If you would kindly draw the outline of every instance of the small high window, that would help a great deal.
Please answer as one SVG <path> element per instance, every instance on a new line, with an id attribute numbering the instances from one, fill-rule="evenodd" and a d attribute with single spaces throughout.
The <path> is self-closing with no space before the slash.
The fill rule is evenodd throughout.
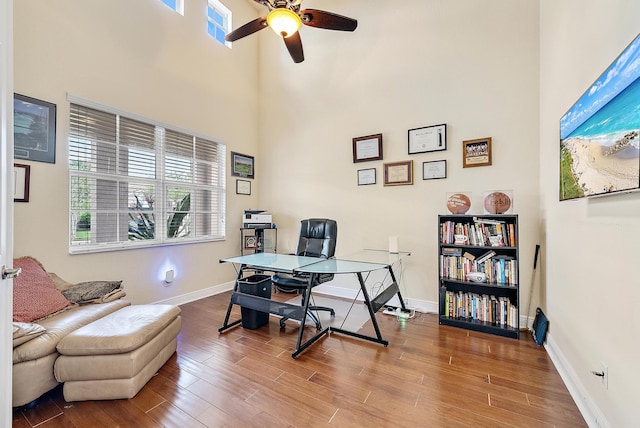
<path id="1" fill-rule="evenodd" d="M 225 41 L 225 36 L 231 31 L 232 23 L 232 12 L 218 0 L 208 0 L 208 9 L 207 18 L 208 16 L 207 29 L 209 35 L 210 35 L 220 43 L 230 48 L 231 48 L 231 43 Z"/>
<path id="2" fill-rule="evenodd" d="M 184 0 L 161 0 L 163 3 L 169 7 L 182 15 L 184 15 Z"/>

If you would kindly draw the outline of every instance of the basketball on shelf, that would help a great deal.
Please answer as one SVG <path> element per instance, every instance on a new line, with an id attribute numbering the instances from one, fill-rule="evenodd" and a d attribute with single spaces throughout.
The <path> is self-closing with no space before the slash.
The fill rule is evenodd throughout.
<path id="1" fill-rule="evenodd" d="M 506 194 L 502 192 L 492 192 L 485 197 L 484 202 L 484 207 L 486 212 L 490 214 L 502 214 L 506 212 L 510 209 L 511 205 L 511 198 Z"/>
<path id="2" fill-rule="evenodd" d="M 450 195 L 447 201 L 447 209 L 453 214 L 465 214 L 469 210 L 471 206 L 471 202 L 468 196 L 464 194 L 460 193 Z"/>

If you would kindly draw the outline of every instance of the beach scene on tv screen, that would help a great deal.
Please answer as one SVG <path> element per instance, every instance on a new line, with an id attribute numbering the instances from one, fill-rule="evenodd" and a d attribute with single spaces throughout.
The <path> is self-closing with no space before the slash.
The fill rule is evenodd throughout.
<path id="1" fill-rule="evenodd" d="M 560 120 L 560 200 L 577 198 L 640 188 L 640 34 L 620 55 Z"/>

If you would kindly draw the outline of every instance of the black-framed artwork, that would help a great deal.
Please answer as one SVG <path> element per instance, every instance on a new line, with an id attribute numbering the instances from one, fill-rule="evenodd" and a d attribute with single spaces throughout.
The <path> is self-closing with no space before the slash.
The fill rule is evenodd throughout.
<path id="1" fill-rule="evenodd" d="M 360 185 L 369 185 L 376 184 L 376 168 L 370 168 L 366 169 L 362 169 L 357 171 L 357 183 L 360 187 Z"/>
<path id="2" fill-rule="evenodd" d="M 251 195 L 251 181 L 245 180 L 236 179 L 236 194 L 245 195 Z"/>
<path id="3" fill-rule="evenodd" d="M 408 154 L 412 154 L 423 153 L 446 150 L 447 146 L 446 137 L 446 124 L 442 124 L 438 125 L 428 126 L 408 130 Z"/>
<path id="4" fill-rule="evenodd" d="M 442 179 L 447 177 L 447 165 L 446 160 L 438 160 L 436 161 L 431 161 L 423 162 L 423 180 L 438 179 Z"/>
<path id="5" fill-rule="evenodd" d="M 15 93 L 14 98 L 14 158 L 18 159 L 50 163 L 55 163 L 56 133 L 56 105 L 51 103 Z"/>
<path id="6" fill-rule="evenodd" d="M 235 152 L 231 152 L 231 159 L 232 175 L 241 177 L 253 179 L 255 174 L 254 165 L 254 157 L 249 155 L 242 154 Z"/>

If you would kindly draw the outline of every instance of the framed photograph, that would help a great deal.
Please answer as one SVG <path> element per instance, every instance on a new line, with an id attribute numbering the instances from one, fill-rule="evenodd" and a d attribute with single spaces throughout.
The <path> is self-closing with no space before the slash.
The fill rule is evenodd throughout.
<path id="1" fill-rule="evenodd" d="M 13 196 L 15 202 L 29 202 L 30 169 L 29 165 L 18 164 L 14 164 L 14 189 Z"/>
<path id="2" fill-rule="evenodd" d="M 418 128 L 408 130 L 408 153 L 413 154 L 430 152 L 446 150 L 446 124 L 440 124 L 442 125 L 437 125 Z"/>
<path id="3" fill-rule="evenodd" d="M 439 160 L 435 161 L 423 162 L 423 180 L 435 179 L 439 179 L 446 178 L 446 160 Z"/>
<path id="4" fill-rule="evenodd" d="M 257 240 L 256 236 L 245 236 L 244 239 L 244 248 L 247 249 L 255 249 L 257 246 Z"/>
<path id="5" fill-rule="evenodd" d="M 236 194 L 245 195 L 251 195 L 251 182 L 247 180 L 244 180 L 236 179 Z"/>
<path id="6" fill-rule="evenodd" d="M 234 152 L 231 152 L 232 175 L 247 178 L 253 179 L 255 174 L 254 169 L 254 157 Z"/>
<path id="7" fill-rule="evenodd" d="M 369 185 L 376 184 L 376 168 L 371 168 L 369 169 L 362 169 L 357 171 L 358 175 L 357 177 L 358 185 Z"/>
<path id="8" fill-rule="evenodd" d="M 392 162 L 383 164 L 384 176 L 384 186 L 407 185 L 413 184 L 413 160 L 408 161 Z"/>
<path id="9" fill-rule="evenodd" d="M 362 137 L 353 138 L 353 163 L 377 160 L 383 160 L 382 134 L 376 134 Z"/>
<path id="10" fill-rule="evenodd" d="M 18 94 L 14 94 L 14 158 L 40 162 L 55 163 L 56 111 L 56 105 L 48 102 Z"/>
<path id="11" fill-rule="evenodd" d="M 463 168 L 482 166 L 488 166 L 492 164 L 492 158 L 491 145 L 492 139 L 488 137 L 486 138 L 463 141 L 463 148 L 462 152 L 463 160 Z"/>

